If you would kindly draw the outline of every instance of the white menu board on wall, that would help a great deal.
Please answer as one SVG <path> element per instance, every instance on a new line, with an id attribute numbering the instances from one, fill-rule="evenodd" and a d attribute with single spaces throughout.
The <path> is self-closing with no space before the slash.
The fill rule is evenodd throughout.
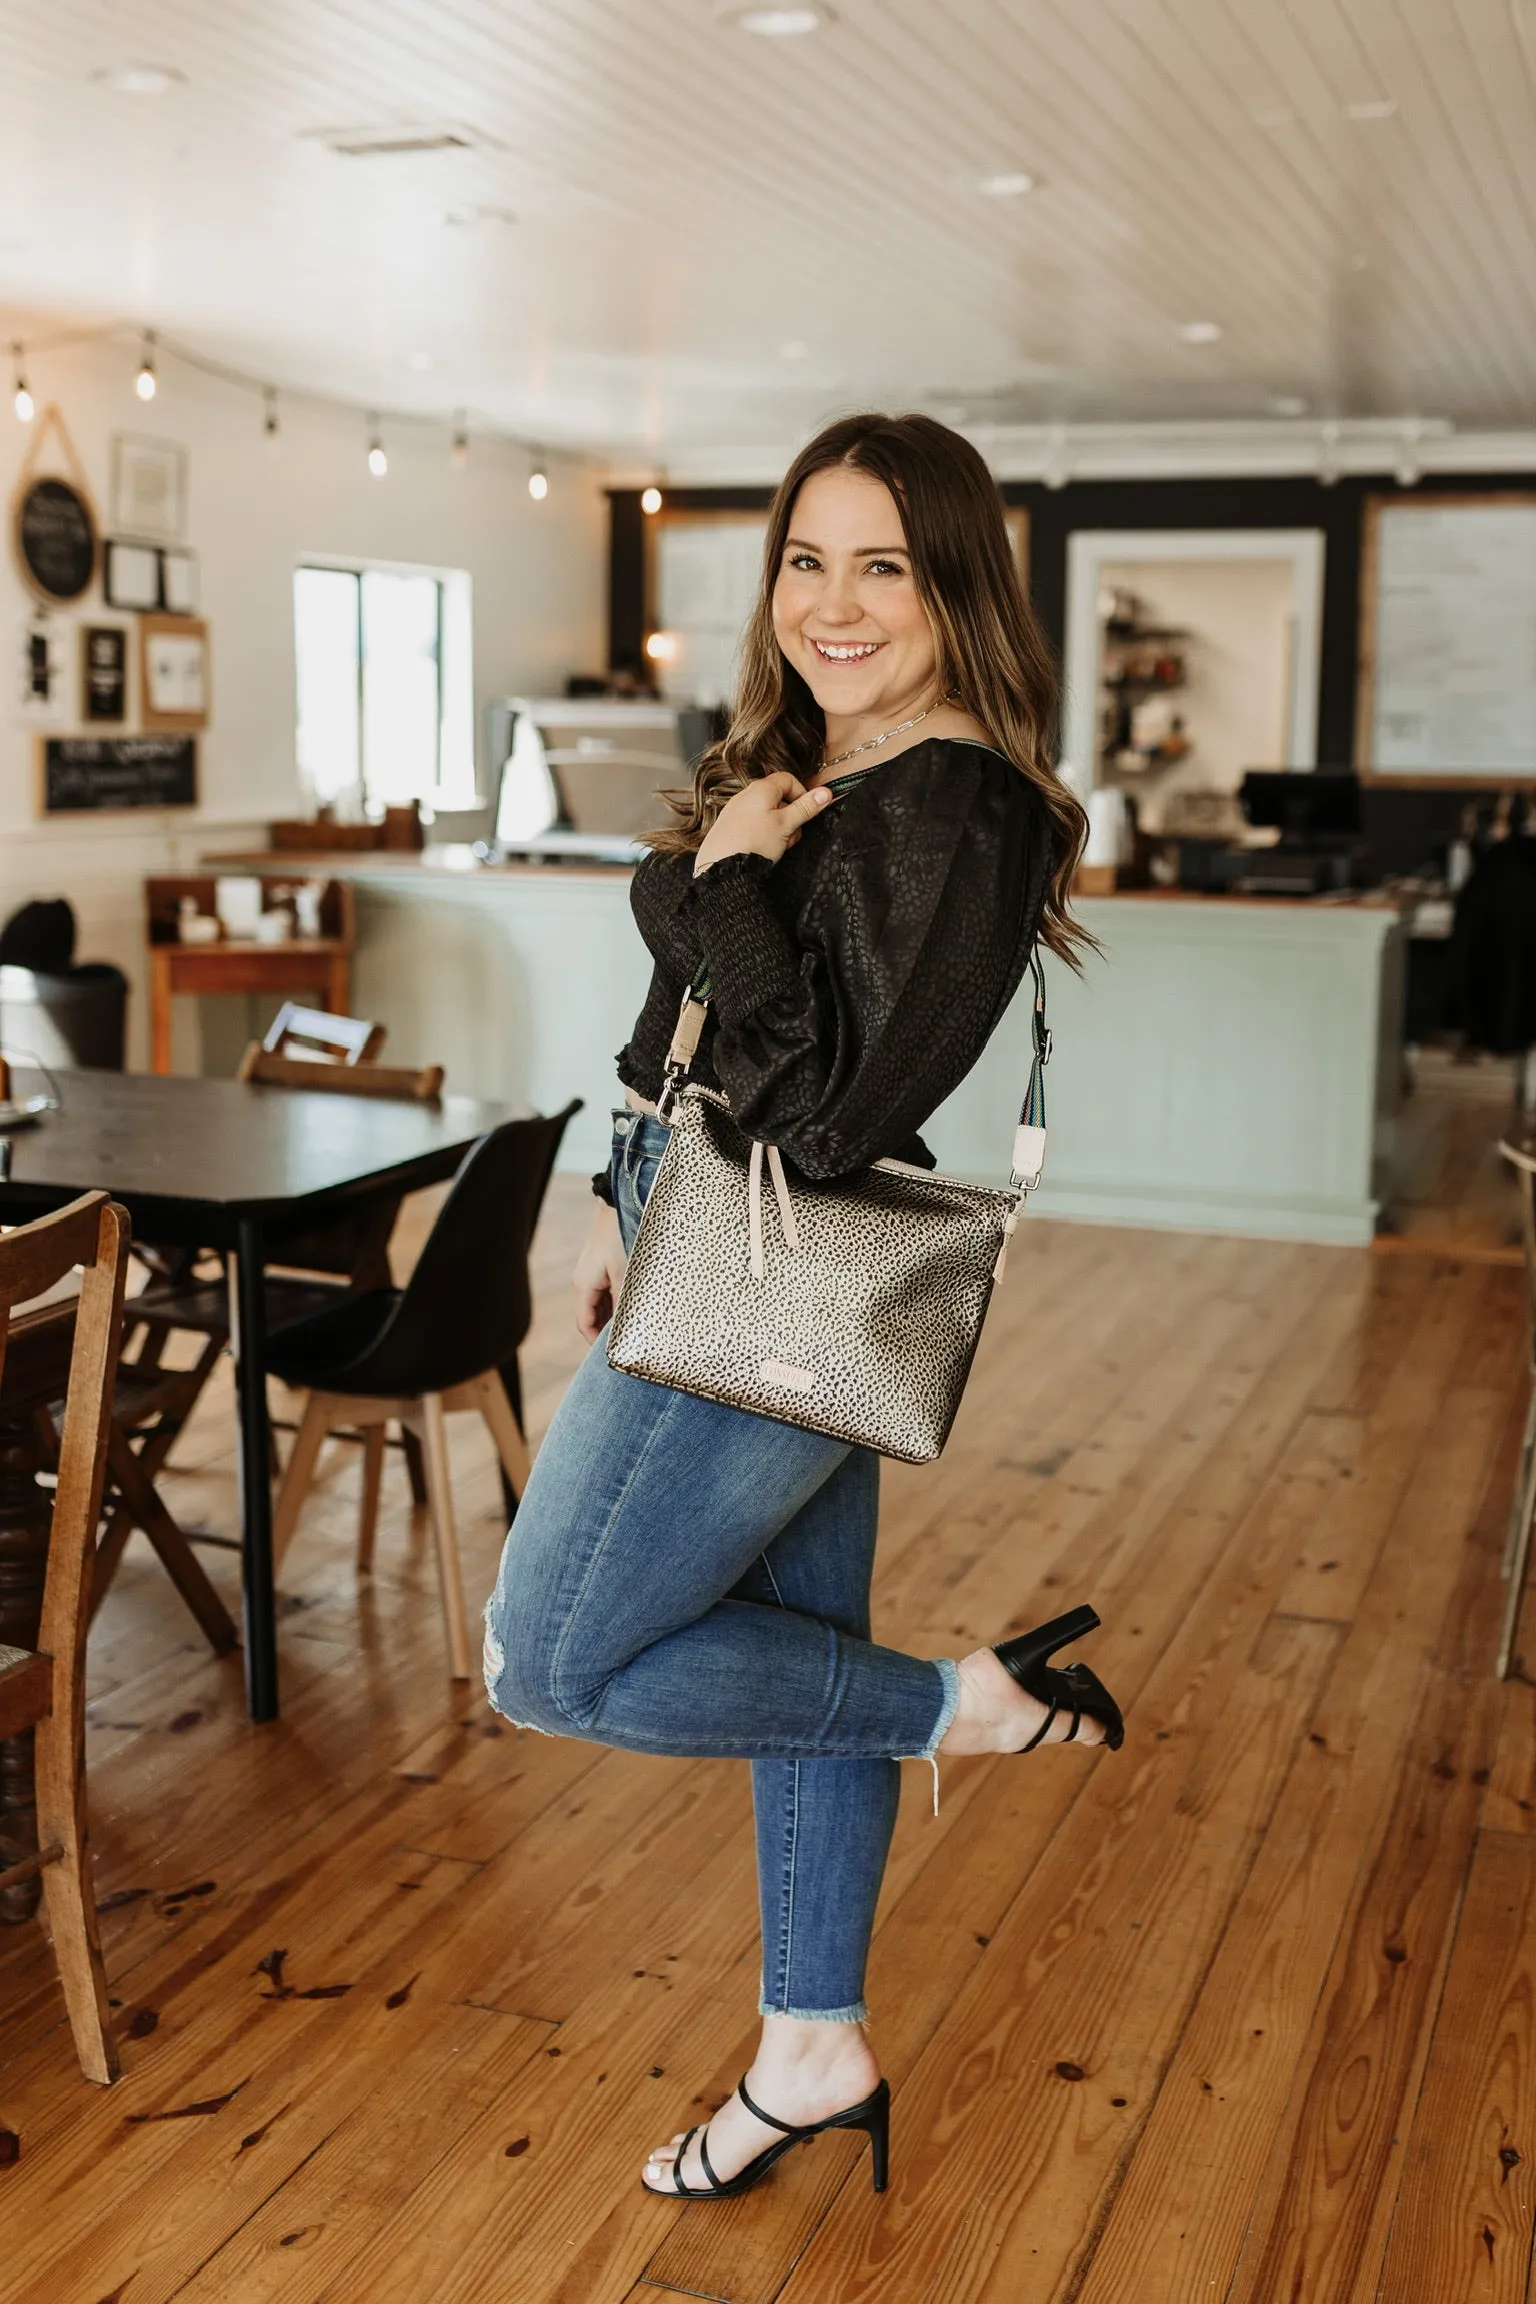
<path id="1" fill-rule="evenodd" d="M 712 706 L 726 702 L 732 693 L 737 651 L 744 624 L 757 596 L 766 528 L 765 514 L 679 514 L 657 522 L 654 594 L 657 624 L 673 644 L 673 653 L 660 661 L 662 685 L 669 698 Z"/>
<path id="2" fill-rule="evenodd" d="M 1381 778 L 1536 777 L 1536 497 L 1374 499 L 1367 509 L 1366 585 L 1363 606 L 1358 760 L 1364 772 Z"/>

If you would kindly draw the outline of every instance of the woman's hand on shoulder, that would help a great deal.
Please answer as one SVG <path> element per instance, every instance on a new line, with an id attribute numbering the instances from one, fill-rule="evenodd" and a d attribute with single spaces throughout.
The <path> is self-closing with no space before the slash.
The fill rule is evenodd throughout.
<path id="1" fill-rule="evenodd" d="M 824 786 L 805 788 L 791 772 L 781 771 L 750 780 L 726 802 L 695 854 L 693 869 L 695 877 L 730 854 L 759 853 L 775 864 L 799 839 L 802 828 L 829 805 L 833 796 Z"/>
<path id="2" fill-rule="evenodd" d="M 627 1263 L 615 1209 L 600 1201 L 573 1270 L 577 1328 L 588 1343 L 595 1341 L 605 1323 L 611 1316 Z"/>

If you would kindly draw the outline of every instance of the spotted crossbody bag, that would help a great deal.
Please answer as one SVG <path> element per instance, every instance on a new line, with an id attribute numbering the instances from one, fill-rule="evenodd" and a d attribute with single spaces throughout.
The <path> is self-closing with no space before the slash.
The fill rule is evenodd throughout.
<path id="1" fill-rule="evenodd" d="M 982 1186 L 890 1158 L 832 1180 L 788 1179 L 778 1148 L 750 1137 L 735 1123 L 726 1096 L 687 1079 L 711 994 L 704 968 L 683 997 L 656 1109 L 671 1131 L 635 1240 L 609 1331 L 608 1359 L 616 1369 L 914 1463 L 933 1460 L 946 1443 L 1025 1197 L 1040 1181 L 1045 1151 L 1044 1069 L 1051 1051 L 1042 963 L 1032 954 L 1032 1059 L 1006 1187 Z M 778 1226 L 764 1222 L 764 1172 L 770 1181 Z"/>

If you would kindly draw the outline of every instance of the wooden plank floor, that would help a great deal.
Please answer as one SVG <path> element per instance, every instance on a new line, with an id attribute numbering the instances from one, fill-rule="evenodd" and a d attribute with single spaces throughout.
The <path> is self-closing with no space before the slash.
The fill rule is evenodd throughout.
<path id="1" fill-rule="evenodd" d="M 892 2190 L 877 2200 L 853 2140 L 825 2139 L 739 2204 L 674 2208 L 638 2188 L 645 2150 L 725 2094 L 749 2050 L 757 1975 L 746 1770 L 639 1758 L 512 1732 L 446 1675 L 429 1544 L 392 1457 L 375 1576 L 359 1585 L 349 1557 L 360 1452 L 334 1446 L 282 1581 L 283 1723 L 247 1726 L 237 1662 L 209 1658 L 148 1555 L 133 1547 L 92 1641 L 91 1808 L 125 2078 L 109 2093 L 78 2079 L 41 1930 L 0 1929 L 0 2125 L 19 2141 L 0 2177 L 0 2289 L 9 2304 L 483 2304 L 660 2304 L 675 2295 L 753 2304 L 1536 2304 L 1536 1676 L 1492 1683 L 1504 1517 L 1524 1401 L 1521 1274 L 1495 1257 L 1438 1255 L 1421 1220 L 1416 1256 L 1030 1224 L 995 1309 L 953 1444 L 937 1467 L 886 1469 L 877 1629 L 925 1653 L 953 1653 L 1087 1596 L 1107 1618 L 1092 1658 L 1129 1703 L 1125 1752 L 946 1764 L 936 1820 L 927 1769 L 910 1769 L 872 1965 L 875 2036 L 895 2088 Z M 542 1430 L 579 1354 L 563 1283 L 586 1192 L 559 1179 L 538 1246 L 539 1319 L 525 1359 L 533 1430 Z M 221 1379 L 183 1445 L 167 1491 L 182 1519 L 229 1531 L 234 1512 L 229 1391 Z M 488 1587 L 502 1535 L 489 1444 L 465 1424 L 453 1449 L 470 1589 Z M 203 1555 L 233 1598 L 233 1555 Z"/>

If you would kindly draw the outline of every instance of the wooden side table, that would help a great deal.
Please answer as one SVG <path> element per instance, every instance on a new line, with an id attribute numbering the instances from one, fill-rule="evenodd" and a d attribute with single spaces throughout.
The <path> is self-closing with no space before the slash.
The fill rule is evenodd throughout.
<path id="1" fill-rule="evenodd" d="M 206 945 L 182 944 L 177 933 L 181 899 L 191 895 L 202 913 L 214 911 L 215 878 L 206 875 L 151 878 L 145 882 L 150 973 L 151 1072 L 166 1076 L 172 1069 L 172 998 L 177 994 L 308 994 L 311 1003 L 335 1014 L 349 1013 L 351 960 L 356 945 L 352 888 L 343 881 L 327 881 L 321 907 L 321 936 L 311 939 L 297 938 L 278 944 L 226 940 Z M 260 874 L 266 899 L 279 887 L 292 887 L 297 876 L 291 871 Z"/>

